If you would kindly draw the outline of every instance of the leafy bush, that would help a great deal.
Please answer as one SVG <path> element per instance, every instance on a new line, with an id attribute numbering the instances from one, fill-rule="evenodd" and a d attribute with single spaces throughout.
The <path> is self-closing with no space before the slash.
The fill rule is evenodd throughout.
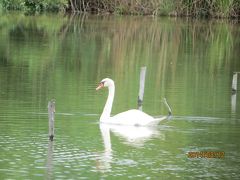
<path id="1" fill-rule="evenodd" d="M 27 12 L 34 12 L 51 11 L 57 11 L 64 10 L 67 8 L 68 4 L 68 0 L 2 0 L 0 3 L 2 8 L 8 10 L 23 10 Z"/>
<path id="2" fill-rule="evenodd" d="M 154 0 L 156 1 L 148 0 L 95 0 L 0 0 L 0 5 L 3 9 L 22 10 L 29 12 L 56 11 L 62 11 L 67 9 L 73 11 L 80 11 L 98 13 L 132 14 L 153 15 L 166 15 L 181 16 L 204 17 L 231 17 L 240 18 L 240 0 L 213 0 L 215 1 L 207 0 L 177 0 L 179 1 L 171 0 Z"/>
<path id="3" fill-rule="evenodd" d="M 2 0 L 1 5 L 3 9 L 12 10 L 22 10 L 24 7 L 24 1 L 22 0 Z"/>

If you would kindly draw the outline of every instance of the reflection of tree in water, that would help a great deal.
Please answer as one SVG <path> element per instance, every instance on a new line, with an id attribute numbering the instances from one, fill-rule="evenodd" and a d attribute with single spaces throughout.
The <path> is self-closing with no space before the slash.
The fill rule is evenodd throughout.
<path id="1" fill-rule="evenodd" d="M 116 82 L 118 87 L 125 87 L 124 83 L 129 84 L 138 80 L 139 71 L 141 66 L 147 66 L 148 70 L 146 78 L 146 87 L 151 87 L 151 92 L 146 89 L 146 97 L 149 93 L 158 95 L 160 100 L 166 93 L 175 89 L 177 84 L 183 84 L 186 92 L 180 101 L 185 102 L 189 94 L 197 97 L 196 93 L 202 93 L 196 90 L 214 83 L 216 78 L 224 68 L 227 73 L 231 73 L 232 69 L 239 66 L 239 61 L 231 60 L 236 57 L 236 45 L 240 43 L 233 37 L 236 33 L 232 24 L 194 21 L 163 18 L 159 19 L 147 17 L 128 17 L 80 15 L 62 15 L 52 16 L 43 15 L 33 17 L 29 16 L 3 17 L 0 23 L 1 33 L 4 35 L 0 45 L 0 63 L 4 65 L 13 65 L 22 68 L 22 73 L 29 73 L 28 79 L 23 79 L 22 82 L 33 84 L 33 91 L 37 94 L 42 93 L 44 97 L 48 97 L 50 88 L 64 89 L 63 82 L 71 83 L 71 89 L 78 89 L 83 79 L 87 82 L 97 82 L 104 77 L 111 76 Z M 137 86 L 133 85 L 125 88 L 119 93 L 125 94 L 129 92 L 137 94 Z M 208 74 L 208 81 L 201 82 L 201 74 Z M 159 108 L 160 102 L 155 101 L 155 107 Z M 174 97 L 168 97 L 169 101 L 174 103 Z M 74 76 L 77 82 L 69 82 Z M 131 100 L 128 99 L 125 103 L 130 104 Z M 12 70 L 16 77 L 19 75 Z M 195 88 L 194 94 L 190 90 Z M 193 79 L 196 84 L 192 85 Z M 122 95 L 115 97 L 122 97 Z"/>
<path id="2" fill-rule="evenodd" d="M 44 36 L 47 34 L 44 29 L 43 27 L 39 28 L 38 29 L 37 24 L 36 22 L 32 22 L 28 24 L 22 23 L 18 24 L 12 29 L 9 32 L 10 39 L 17 42 L 22 43 L 22 41 L 33 41 L 39 43 L 39 44 L 43 42 L 41 41 L 44 40 Z"/>
<path id="3" fill-rule="evenodd" d="M 6 67 L 10 65 L 10 61 L 8 61 L 8 57 L 4 54 L 3 53 L 0 57 L 0 66 L 2 67 Z"/>

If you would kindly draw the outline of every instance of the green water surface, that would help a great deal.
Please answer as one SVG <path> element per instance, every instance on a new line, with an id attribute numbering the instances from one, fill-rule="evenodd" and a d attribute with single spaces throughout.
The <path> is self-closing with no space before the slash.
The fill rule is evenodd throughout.
<path id="1" fill-rule="evenodd" d="M 240 71 L 240 27 L 239 23 L 225 20 L 198 20 L 171 18 L 133 17 L 89 15 L 54 15 L 48 14 L 31 16 L 15 13 L 13 14 L 2 14 L 0 18 L 0 179 L 162 179 L 240 179 L 240 107 L 240 97 L 239 92 L 232 96 L 231 87 L 233 72 Z M 137 127 L 113 127 L 99 124 L 99 119 L 107 97 L 107 90 L 95 91 L 97 85 L 104 77 L 111 77 L 115 82 L 116 90 L 112 113 L 113 115 L 123 111 L 137 107 L 140 71 L 142 66 L 147 66 L 143 111 L 153 116 L 168 114 L 161 98 L 166 97 L 173 111 L 173 117 L 153 128 Z M 47 104 L 53 97 L 56 101 L 55 134 L 53 143 L 48 141 L 48 123 Z M 188 158 L 188 152 L 225 152 L 224 158 Z"/>

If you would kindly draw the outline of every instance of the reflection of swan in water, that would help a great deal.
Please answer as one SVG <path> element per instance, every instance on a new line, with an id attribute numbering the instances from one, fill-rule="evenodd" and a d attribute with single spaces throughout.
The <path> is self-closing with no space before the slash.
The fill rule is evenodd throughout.
<path id="1" fill-rule="evenodd" d="M 103 172 L 110 171 L 111 169 L 111 164 L 113 160 L 112 154 L 111 133 L 111 132 L 115 135 L 119 137 L 123 140 L 123 142 L 127 144 L 135 147 L 139 147 L 143 146 L 145 141 L 149 140 L 154 137 L 162 139 L 164 139 L 164 134 L 161 133 L 152 127 L 129 126 L 114 125 L 110 124 L 101 123 L 100 125 L 100 129 L 103 140 L 104 146 L 104 152 L 99 157 L 97 166 L 100 171 Z"/>
<path id="2" fill-rule="evenodd" d="M 104 126 L 100 125 L 100 129 L 103 140 L 104 146 L 104 152 L 100 154 L 100 158 L 98 159 L 97 168 L 98 169 L 102 172 L 103 172 L 111 170 L 112 154 L 111 142 L 110 133 L 109 127 Z"/>
<path id="3" fill-rule="evenodd" d="M 106 127 L 115 135 L 119 137 L 123 140 L 123 143 L 128 144 L 135 147 L 139 147 L 144 145 L 144 143 L 154 137 L 162 139 L 164 139 L 164 134 L 160 133 L 157 129 L 153 127 L 143 126 L 123 126 L 119 125 L 107 124 L 103 123 L 105 124 L 100 124 L 100 127 Z"/>
<path id="4" fill-rule="evenodd" d="M 102 114 L 100 118 L 100 122 L 111 124 L 137 126 L 149 126 L 158 124 L 161 121 L 168 118 L 170 116 L 166 116 L 159 118 L 154 118 L 151 116 L 139 110 L 134 109 L 123 112 L 116 115 L 112 117 L 110 117 L 113 102 L 114 98 L 115 88 L 114 81 L 108 78 L 106 78 L 101 81 L 99 85 L 96 89 L 97 90 L 101 89 L 103 87 L 108 87 L 109 92 L 107 100 Z M 169 111 L 169 115 L 171 115 L 171 110 L 165 99 L 164 102 L 166 105 Z"/>

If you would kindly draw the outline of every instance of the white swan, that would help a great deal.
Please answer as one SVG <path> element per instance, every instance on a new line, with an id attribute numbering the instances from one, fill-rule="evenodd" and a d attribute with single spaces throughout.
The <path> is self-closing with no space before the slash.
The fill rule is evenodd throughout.
<path id="1" fill-rule="evenodd" d="M 114 82 L 112 79 L 106 78 L 101 81 L 96 89 L 97 90 L 98 90 L 104 87 L 108 87 L 109 92 L 107 100 L 104 109 L 100 118 L 100 122 L 103 123 L 116 124 L 121 125 L 140 126 L 148 126 L 157 124 L 161 121 L 168 118 L 168 116 L 166 116 L 159 118 L 154 118 L 151 116 L 139 110 L 134 109 L 123 112 L 116 115 L 112 117 L 110 117 L 113 102 L 114 98 L 115 88 Z M 166 100 L 164 101 L 167 106 L 169 111 L 169 115 L 171 115 L 171 110 L 166 101 Z"/>

